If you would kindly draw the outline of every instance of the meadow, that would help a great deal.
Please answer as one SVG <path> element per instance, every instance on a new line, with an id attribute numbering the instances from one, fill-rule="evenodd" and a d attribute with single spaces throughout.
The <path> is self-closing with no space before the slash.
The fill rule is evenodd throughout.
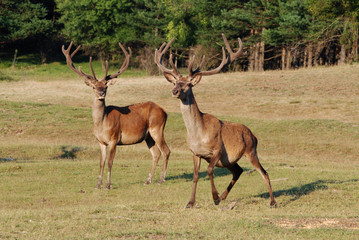
<path id="1" fill-rule="evenodd" d="M 166 183 L 159 185 L 161 159 L 151 185 L 143 186 L 151 166 L 151 155 L 144 143 L 118 147 L 112 171 L 112 190 L 95 189 L 99 168 L 99 148 L 92 133 L 91 107 L 93 95 L 92 90 L 61 61 L 45 65 L 19 64 L 15 70 L 1 64 L 0 101 L 0 239 L 261 239 L 359 239 L 359 64 L 280 71 L 224 73 L 204 78 L 193 90 L 201 111 L 213 114 L 220 119 L 243 123 L 251 129 L 259 140 L 258 152 L 261 163 L 268 170 L 278 208 L 269 208 L 269 195 L 264 181 L 257 172 L 250 173 L 253 167 L 245 157 L 238 164 L 245 170 L 226 200 L 215 206 L 212 200 L 210 184 L 206 171 L 207 162 L 201 164 L 195 208 L 185 209 L 191 193 L 193 165 L 191 154 L 186 143 L 186 131 L 179 108 L 179 100 L 171 97 L 172 85 L 162 76 L 148 77 L 141 71 L 130 69 L 122 75 L 116 85 L 110 86 L 106 100 L 107 105 L 125 105 L 150 100 L 157 103 L 167 110 L 169 116 L 165 130 L 165 138 L 172 152 L 169 161 Z M 217 189 L 221 192 L 226 188 L 232 177 L 228 170 L 216 168 L 214 175 Z M 101 68 L 97 62 L 94 70 L 101 73 Z M 88 72 L 87 63 L 82 62 L 81 66 Z"/>

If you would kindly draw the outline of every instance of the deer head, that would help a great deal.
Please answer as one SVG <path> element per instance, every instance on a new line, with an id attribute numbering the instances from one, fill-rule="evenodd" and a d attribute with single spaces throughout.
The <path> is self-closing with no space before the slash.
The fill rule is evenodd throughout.
<path id="1" fill-rule="evenodd" d="M 63 44 L 62 51 L 66 58 L 67 64 L 73 71 L 81 77 L 83 77 L 85 82 L 88 86 L 92 87 L 96 96 L 99 100 L 103 100 L 105 98 L 108 86 L 114 84 L 116 81 L 118 76 L 124 72 L 128 67 L 130 59 L 132 52 L 128 47 L 129 53 L 124 48 L 120 42 L 119 45 L 124 53 L 125 55 L 125 59 L 119 71 L 114 74 L 108 75 L 108 61 L 106 61 L 105 71 L 105 75 L 102 80 L 98 80 L 95 75 L 92 64 L 92 56 L 89 62 L 92 74 L 92 75 L 87 74 L 82 71 L 80 65 L 77 70 L 72 62 L 72 58 L 77 52 L 80 49 L 81 45 L 76 48 L 74 52 L 70 56 L 70 51 L 73 44 L 72 41 L 66 50 Z"/>
<path id="2" fill-rule="evenodd" d="M 182 76 L 177 69 L 173 62 L 173 57 L 171 52 L 169 62 L 172 68 L 173 69 L 168 69 L 162 64 L 163 56 L 174 41 L 174 38 L 167 44 L 164 42 L 159 49 L 156 49 L 155 54 L 155 61 L 157 65 L 163 73 L 166 79 L 174 85 L 172 92 L 172 96 L 180 99 L 184 99 L 191 88 L 200 82 L 202 76 L 207 76 L 215 74 L 221 71 L 223 67 L 229 64 L 240 56 L 242 53 L 243 46 L 240 38 L 238 38 L 239 46 L 239 50 L 234 53 L 230 47 L 228 42 L 224 34 L 222 34 L 222 37 L 229 55 L 227 57 L 223 46 L 222 49 L 222 60 L 219 66 L 213 70 L 203 71 L 201 69 L 205 59 L 205 56 L 203 56 L 200 64 L 194 71 L 192 67 L 194 62 L 195 56 L 192 57 L 189 63 L 188 70 L 189 73 L 188 76 Z"/>

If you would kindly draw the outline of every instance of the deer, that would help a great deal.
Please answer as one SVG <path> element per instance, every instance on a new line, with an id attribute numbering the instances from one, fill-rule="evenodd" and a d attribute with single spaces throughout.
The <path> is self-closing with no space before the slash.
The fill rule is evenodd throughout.
<path id="1" fill-rule="evenodd" d="M 125 71 L 128 67 L 132 53 L 130 46 L 127 51 L 120 42 L 119 45 L 125 56 L 124 61 L 119 71 L 116 73 L 108 75 L 108 61 L 105 62 L 105 75 L 102 80 L 97 80 L 92 64 L 92 57 L 90 57 L 89 63 L 92 75 L 84 73 L 81 69 L 80 65 L 77 70 L 72 61 L 73 56 L 77 53 L 81 46 L 80 44 L 70 55 L 71 48 L 74 42 L 71 42 L 67 49 L 62 45 L 62 51 L 66 58 L 67 65 L 79 76 L 83 78 L 86 85 L 92 87 L 94 94 L 94 98 L 92 106 L 93 132 L 100 147 L 100 169 L 98 181 L 96 188 L 102 188 L 102 179 L 106 157 L 107 147 L 109 147 L 108 166 L 108 171 L 106 189 L 111 189 L 111 171 L 116 151 L 117 145 L 130 145 L 139 143 L 145 141 L 149 149 L 152 156 L 152 167 L 144 185 L 150 184 L 161 155 L 164 157 L 162 170 L 159 184 L 163 183 L 165 179 L 170 151 L 164 139 L 164 130 L 167 119 L 167 113 L 162 107 L 151 101 L 140 103 L 122 107 L 110 105 L 106 107 L 105 100 L 108 87 L 118 81 L 117 77 Z"/>
<path id="2" fill-rule="evenodd" d="M 269 175 L 260 163 L 257 153 L 257 148 L 258 140 L 249 128 L 242 124 L 219 120 L 214 116 L 210 114 L 201 112 L 195 99 L 193 92 L 193 87 L 199 83 L 202 77 L 217 74 L 227 65 L 242 55 L 243 44 L 240 38 L 238 38 L 239 48 L 237 52 L 233 52 L 224 34 L 221 34 L 228 53 L 227 57 L 223 46 L 222 49 L 222 60 L 218 67 L 211 70 L 201 71 L 205 59 L 204 55 L 199 65 L 194 71 L 193 67 L 195 55 L 189 60 L 187 76 L 182 76 L 173 62 L 173 56 L 171 52 L 169 62 L 171 68 L 167 68 L 163 63 L 163 57 L 173 42 L 174 38 L 168 43 L 164 42 L 159 49 L 155 49 L 155 62 L 164 75 L 168 82 L 173 83 L 172 96 L 180 100 L 180 108 L 187 132 L 187 142 L 193 155 L 193 162 L 194 166 L 193 177 L 193 184 L 191 196 L 186 208 L 192 208 L 195 203 L 195 197 L 201 162 L 203 158 L 208 164 L 207 171 L 210 181 L 212 194 L 215 205 L 226 199 L 229 193 L 244 170 L 237 163 L 243 155 L 247 157 L 266 182 L 270 197 L 270 207 L 276 207 L 276 202 L 273 196 Z M 233 175 L 232 179 L 225 191 L 220 196 L 215 186 L 213 176 L 214 166 L 222 168 L 227 168 Z"/>

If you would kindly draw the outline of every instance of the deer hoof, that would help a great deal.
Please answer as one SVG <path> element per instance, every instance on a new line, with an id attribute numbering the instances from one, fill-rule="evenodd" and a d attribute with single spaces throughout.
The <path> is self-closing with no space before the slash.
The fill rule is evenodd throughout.
<path id="1" fill-rule="evenodd" d="M 166 181 L 164 179 L 160 179 L 158 183 L 160 185 Z"/>
<path id="2" fill-rule="evenodd" d="M 219 198 L 214 200 L 215 205 L 218 205 L 220 203 L 221 199 Z"/>
<path id="3" fill-rule="evenodd" d="M 107 190 L 110 190 L 111 188 L 111 184 L 107 184 L 106 187 Z"/>
<path id="4" fill-rule="evenodd" d="M 272 208 L 277 208 L 277 205 L 275 201 L 271 201 L 270 206 Z"/>
<path id="5" fill-rule="evenodd" d="M 195 203 L 189 202 L 186 206 L 186 208 L 193 208 L 194 204 Z"/>
<path id="6" fill-rule="evenodd" d="M 143 186 L 144 185 L 147 185 L 152 183 L 152 181 L 148 179 L 144 182 Z"/>

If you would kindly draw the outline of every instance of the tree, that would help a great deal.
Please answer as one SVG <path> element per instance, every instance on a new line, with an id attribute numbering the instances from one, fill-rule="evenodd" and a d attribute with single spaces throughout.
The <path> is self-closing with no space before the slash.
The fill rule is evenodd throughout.
<path id="1" fill-rule="evenodd" d="M 9 44 L 21 41 L 27 43 L 36 43 L 35 48 L 40 51 L 42 62 L 45 62 L 48 54 L 49 50 L 44 47 L 45 46 L 44 42 L 51 38 L 56 32 L 56 25 L 50 15 L 50 10 L 54 5 L 54 1 L 37 1 L 37 3 L 32 2 L 29 0 L 2 0 L 0 7 L 0 43 L 3 45 Z"/>
<path id="2" fill-rule="evenodd" d="M 0 42 L 3 43 L 13 42 L 19 40 L 23 40 L 29 38 L 37 38 L 42 37 L 53 32 L 53 21 L 46 19 L 48 12 L 42 3 L 33 3 L 28 0 L 2 0 L 0 8 Z"/>
<path id="3" fill-rule="evenodd" d="M 359 17 L 359 1 L 355 0 L 306 0 L 307 7 L 309 11 L 315 19 L 315 25 L 312 25 L 312 33 L 310 37 L 326 43 L 337 40 L 340 45 L 340 63 L 344 63 L 348 55 L 350 61 L 353 60 L 358 60 L 358 39 Z"/>
<path id="4" fill-rule="evenodd" d="M 125 42 L 129 44 L 137 40 L 136 30 L 132 23 L 135 9 L 135 5 L 134 1 L 126 0 L 95 0 L 97 1 L 89 0 L 68 1 L 66 0 L 57 0 L 58 10 L 61 14 L 60 22 L 64 25 L 63 32 L 67 39 L 74 41 L 77 44 L 81 44 L 87 53 L 95 55 L 99 57 L 104 67 L 104 60 L 118 51 L 118 42 Z"/>

